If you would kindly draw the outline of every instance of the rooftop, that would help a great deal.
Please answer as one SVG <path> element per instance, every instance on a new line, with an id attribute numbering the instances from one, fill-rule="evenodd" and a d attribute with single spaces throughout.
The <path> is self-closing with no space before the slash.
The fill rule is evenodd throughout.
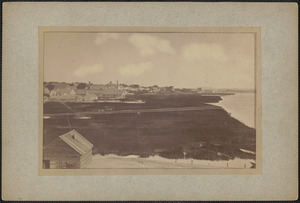
<path id="1" fill-rule="evenodd" d="M 77 152 L 82 155 L 86 153 L 91 149 L 92 149 L 93 145 L 81 135 L 75 130 L 73 130 L 60 136 L 58 137 L 61 139 L 67 144 L 71 147 Z"/>

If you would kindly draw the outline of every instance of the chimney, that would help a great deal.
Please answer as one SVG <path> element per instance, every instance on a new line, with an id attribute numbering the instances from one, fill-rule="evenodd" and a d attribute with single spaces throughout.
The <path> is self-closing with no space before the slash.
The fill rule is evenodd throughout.
<path id="1" fill-rule="evenodd" d="M 117 89 L 119 89 L 118 84 L 118 79 L 117 82 Z"/>
<path id="2" fill-rule="evenodd" d="M 76 134 L 74 134 L 73 133 L 72 138 L 76 140 Z"/>

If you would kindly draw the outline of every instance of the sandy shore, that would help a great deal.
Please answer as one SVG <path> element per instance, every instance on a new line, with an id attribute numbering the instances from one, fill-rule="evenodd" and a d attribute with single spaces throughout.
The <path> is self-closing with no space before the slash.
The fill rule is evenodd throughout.
<path id="1" fill-rule="evenodd" d="M 147 158 L 140 158 L 136 155 L 124 156 L 120 156 L 111 154 L 103 156 L 98 154 L 97 155 L 93 155 L 92 160 L 89 165 L 86 166 L 86 168 L 249 168 L 253 165 L 249 162 L 255 162 L 254 160 L 248 159 L 235 159 L 227 161 L 210 161 L 206 160 L 184 159 L 168 159 L 157 156 L 151 156 Z"/>

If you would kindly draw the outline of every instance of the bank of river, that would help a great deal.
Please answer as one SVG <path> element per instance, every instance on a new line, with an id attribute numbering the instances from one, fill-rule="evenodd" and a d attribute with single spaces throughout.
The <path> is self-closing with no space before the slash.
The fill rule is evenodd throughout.
<path id="1" fill-rule="evenodd" d="M 222 96 L 222 100 L 217 103 L 210 103 L 214 105 L 223 107 L 225 110 L 231 114 L 231 116 L 237 119 L 249 127 L 254 128 L 255 128 L 255 94 L 253 93 L 237 93 L 239 94 L 232 95 Z"/>

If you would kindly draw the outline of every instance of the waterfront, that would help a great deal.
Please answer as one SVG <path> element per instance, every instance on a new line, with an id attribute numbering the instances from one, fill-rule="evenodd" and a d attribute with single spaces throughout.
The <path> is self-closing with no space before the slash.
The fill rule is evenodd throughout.
<path id="1" fill-rule="evenodd" d="M 252 128 L 255 128 L 255 93 L 238 93 L 234 95 L 232 95 L 222 96 L 222 100 L 217 103 L 211 103 L 211 104 L 222 107 L 229 113 L 231 114 L 231 116 L 239 120 L 239 121 Z"/>

